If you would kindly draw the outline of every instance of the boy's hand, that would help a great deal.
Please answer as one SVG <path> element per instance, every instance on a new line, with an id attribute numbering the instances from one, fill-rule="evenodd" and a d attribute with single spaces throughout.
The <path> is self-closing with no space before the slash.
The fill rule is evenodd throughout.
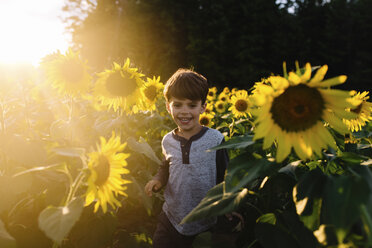
<path id="1" fill-rule="evenodd" d="M 158 180 L 151 180 L 146 184 L 145 188 L 145 192 L 148 196 L 152 196 L 152 192 L 156 192 L 156 191 L 160 190 L 160 189 L 162 186 L 161 182 Z"/>

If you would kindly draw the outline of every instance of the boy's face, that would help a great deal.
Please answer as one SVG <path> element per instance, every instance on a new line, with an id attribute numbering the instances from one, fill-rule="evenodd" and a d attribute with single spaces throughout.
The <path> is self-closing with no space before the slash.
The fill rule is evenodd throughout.
<path id="1" fill-rule="evenodd" d="M 167 109 L 170 114 L 181 132 L 186 132 L 189 134 L 193 135 L 200 131 L 201 126 L 199 122 L 199 117 L 205 110 L 206 104 L 202 105 L 201 100 L 180 99 L 173 97 L 166 103 Z"/>

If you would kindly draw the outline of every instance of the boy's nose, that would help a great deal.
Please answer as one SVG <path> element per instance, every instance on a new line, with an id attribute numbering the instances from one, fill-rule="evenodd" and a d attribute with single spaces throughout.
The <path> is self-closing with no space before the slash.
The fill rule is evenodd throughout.
<path id="1" fill-rule="evenodd" d="M 181 108 L 181 113 L 189 113 L 189 108 L 186 106 Z"/>
<path id="2" fill-rule="evenodd" d="M 183 106 L 181 107 L 180 107 L 179 111 L 181 112 L 185 112 L 187 108 L 187 106 Z"/>

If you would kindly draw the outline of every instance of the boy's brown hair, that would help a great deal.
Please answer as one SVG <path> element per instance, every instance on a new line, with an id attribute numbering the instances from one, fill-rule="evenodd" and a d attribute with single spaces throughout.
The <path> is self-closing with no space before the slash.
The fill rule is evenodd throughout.
<path id="1" fill-rule="evenodd" d="M 208 82 L 206 78 L 200 74 L 189 69 L 180 68 L 170 77 L 166 83 L 164 90 L 164 96 L 167 102 L 169 102 L 172 96 L 173 97 L 181 99 L 200 100 L 203 105 L 205 103 L 209 88 Z"/>

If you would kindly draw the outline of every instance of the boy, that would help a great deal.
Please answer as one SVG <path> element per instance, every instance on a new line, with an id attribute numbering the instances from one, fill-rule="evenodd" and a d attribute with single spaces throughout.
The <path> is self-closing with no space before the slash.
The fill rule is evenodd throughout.
<path id="1" fill-rule="evenodd" d="M 164 195 L 165 200 L 153 238 L 153 247 L 157 248 L 192 247 L 192 243 L 196 235 L 209 229 L 216 223 L 216 218 L 205 219 L 180 225 L 181 220 L 203 199 L 208 191 L 217 184 L 223 181 L 228 159 L 227 151 L 223 149 L 207 152 L 208 149 L 218 145 L 225 139 L 219 131 L 203 126 L 199 122 L 199 116 L 206 110 L 206 99 L 209 88 L 206 78 L 196 72 L 185 69 L 179 69 L 170 77 L 165 86 L 164 93 L 167 109 L 176 124 L 177 128 L 165 135 L 162 141 L 162 147 L 164 158 L 164 162 L 153 179 L 148 182 L 145 187 L 146 194 L 151 196 L 153 191 L 157 191 L 165 186 Z"/>

